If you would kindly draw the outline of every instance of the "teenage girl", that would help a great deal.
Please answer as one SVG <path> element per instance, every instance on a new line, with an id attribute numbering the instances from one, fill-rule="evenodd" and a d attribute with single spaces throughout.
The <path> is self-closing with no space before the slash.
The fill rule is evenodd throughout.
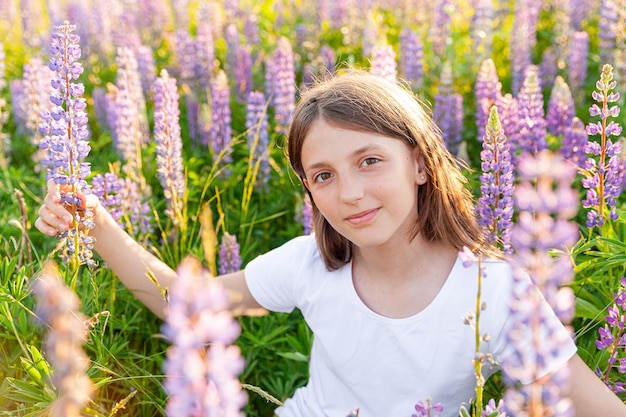
<path id="1" fill-rule="evenodd" d="M 481 316 L 480 328 L 491 336 L 481 347 L 501 364 L 515 352 L 507 343 L 506 332 L 512 318 L 508 307 L 513 281 L 510 268 L 481 237 L 471 197 L 456 161 L 445 148 L 436 126 L 409 89 L 366 73 L 355 72 L 335 77 L 303 93 L 295 113 L 289 134 L 288 157 L 312 201 L 315 234 L 296 238 L 250 262 L 244 270 L 218 278 L 228 290 L 238 293 L 231 308 L 238 311 L 262 309 L 287 313 L 298 307 L 314 334 L 308 383 L 275 412 L 278 416 L 301 417 L 327 416 L 342 417 L 359 407 L 360 417 L 411 416 L 415 404 L 428 398 L 445 406 L 442 416 L 458 416 L 459 404 L 468 402 L 474 393 L 474 331 L 460 319 L 475 306 L 477 267 L 464 268 L 457 254 L 465 246 L 487 258 L 487 278 L 483 281 L 482 298 L 488 306 Z M 149 252 L 124 232 L 93 195 L 84 196 L 85 204 L 95 212 L 95 250 L 130 290 L 161 319 L 166 315 L 167 306 L 158 288 L 146 278 L 146 270 L 152 271 L 162 287 L 169 287 L 177 273 Z M 560 326 L 560 336 L 565 342 L 553 347 L 558 353 L 544 363 L 537 375 L 547 375 L 568 364 L 571 370 L 571 388 L 568 394 L 573 400 L 577 417 L 626 416 L 626 406 L 597 378 L 576 353 L 575 344 L 547 304 L 538 312 L 550 326 Z M 51 181 L 35 226 L 50 237 L 70 226 L 71 215 L 60 203 L 60 188 Z M 498 366 L 486 366 L 485 379 L 495 372 Z"/>

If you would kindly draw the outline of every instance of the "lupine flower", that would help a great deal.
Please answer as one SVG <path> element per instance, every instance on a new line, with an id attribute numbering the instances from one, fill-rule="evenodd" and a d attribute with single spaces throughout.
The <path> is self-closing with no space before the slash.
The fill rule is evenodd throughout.
<path id="1" fill-rule="evenodd" d="M 302 210 L 302 217 L 301 221 L 303 226 L 303 234 L 308 235 L 312 233 L 314 224 L 313 217 L 313 211 L 312 206 L 309 195 L 305 194 Z"/>
<path id="2" fill-rule="evenodd" d="M 245 100 L 252 89 L 252 54 L 249 46 L 240 46 L 237 50 L 237 63 L 234 69 L 234 74 L 237 96 L 240 102 Z"/>
<path id="3" fill-rule="evenodd" d="M 324 70 L 324 77 L 328 77 L 330 75 L 335 73 L 336 57 L 335 51 L 330 46 L 326 45 L 322 45 L 320 48 L 319 54 L 321 65 Z"/>
<path id="4" fill-rule="evenodd" d="M 219 250 L 219 256 L 220 258 L 218 271 L 220 275 L 236 272 L 240 270 L 242 262 L 240 255 L 240 248 L 236 236 L 225 232 L 223 235 Z"/>
<path id="5" fill-rule="evenodd" d="M 550 46 L 544 50 L 544 51 L 539 69 L 540 85 L 549 85 L 553 83 L 557 76 L 558 68 L 559 63 L 557 55 L 554 48 Z"/>
<path id="6" fill-rule="evenodd" d="M 258 19 L 256 15 L 252 12 L 247 14 L 244 24 L 244 35 L 249 45 L 256 45 L 260 44 L 259 28 L 258 23 Z"/>
<path id="7" fill-rule="evenodd" d="M 84 161 L 90 150 L 87 140 L 89 135 L 87 123 L 86 100 L 81 97 L 84 92 L 84 84 L 75 82 L 84 71 L 79 59 L 81 55 L 78 37 L 73 34 L 75 27 L 66 22 L 62 25 L 54 28 L 50 50 L 51 56 L 49 66 L 54 74 L 52 84 L 54 91 L 50 97 L 51 108 L 42 112 L 40 131 L 44 136 L 40 143 L 40 148 L 46 150 L 46 156 L 42 163 L 47 169 L 46 180 L 53 179 L 57 184 L 70 186 L 61 192 L 61 202 L 66 204 L 73 216 L 72 223 L 68 231 L 58 233 L 58 238 L 64 241 L 64 248 L 60 255 L 66 263 L 71 260 L 75 267 L 82 264 L 94 265 L 92 250 L 94 240 L 87 232 L 93 227 L 93 213 L 89 208 L 79 213 L 82 203 L 77 196 L 78 190 L 88 195 L 91 189 L 85 180 L 90 173 L 90 165 Z"/>
<path id="8" fill-rule="evenodd" d="M 412 414 L 412 417 L 439 417 L 439 413 L 443 412 L 443 405 L 440 403 L 432 404 L 430 398 L 427 398 L 425 402 L 420 400 L 416 403 L 415 408 L 417 414 Z"/>
<path id="9" fill-rule="evenodd" d="M 385 42 L 381 43 L 378 43 L 373 47 L 372 52 L 370 72 L 373 74 L 394 82 L 396 82 L 397 76 L 397 67 L 395 59 L 395 53 L 392 46 Z"/>
<path id="10" fill-rule="evenodd" d="M 585 32 L 574 32 L 571 43 L 568 68 L 568 77 L 569 85 L 574 94 L 575 95 L 583 89 L 587 75 L 587 64 L 589 49 L 589 35 Z"/>
<path id="11" fill-rule="evenodd" d="M 546 136 L 547 134 L 546 122 L 544 116 L 544 102 L 536 66 L 531 66 L 527 68 L 527 73 L 517 99 L 518 105 L 518 130 L 514 142 L 521 151 L 521 153 L 529 153 L 534 154 L 548 148 Z"/>
<path id="12" fill-rule="evenodd" d="M 557 76 L 554 83 L 548 106 L 546 117 L 546 122 L 548 131 L 555 136 L 562 135 L 564 132 L 565 128 L 571 125 L 575 113 L 574 102 L 569 87 L 562 77 Z"/>
<path id="13" fill-rule="evenodd" d="M 269 140 L 269 128 L 267 108 L 267 104 L 264 93 L 256 91 L 249 93 L 246 106 L 246 124 L 248 145 L 251 153 L 251 163 L 259 164 L 257 179 L 258 183 L 262 185 L 266 185 L 270 175 L 271 169 L 269 162 L 268 148 Z"/>
<path id="14" fill-rule="evenodd" d="M 179 227 L 184 226 L 183 211 L 184 194 L 186 189 L 182 156 L 182 143 L 179 120 L 179 97 L 177 89 L 176 79 L 170 77 L 164 68 L 154 84 L 154 138 L 156 146 L 156 154 L 157 176 L 163 188 L 167 206 L 165 212 L 172 220 L 174 225 Z"/>
<path id="15" fill-rule="evenodd" d="M 488 402 L 485 408 L 482 412 L 480 417 L 508 417 L 504 409 L 504 402 L 501 398 L 497 404 L 492 397 Z"/>
<path id="16" fill-rule="evenodd" d="M 563 367 L 537 383 L 539 366 L 559 356 L 561 347 L 568 343 L 568 335 L 554 329 L 540 313 L 544 301 L 549 304 L 563 323 L 570 323 L 574 313 L 574 293 L 567 285 L 573 277 L 571 261 L 567 256 L 552 256 L 548 251 L 570 247 L 578 240 L 577 223 L 567 220 L 576 214 L 578 206 L 578 194 L 571 187 L 576 171 L 574 166 L 562 160 L 559 156 L 548 151 L 543 151 L 535 155 L 525 154 L 521 156 L 518 166 L 520 181 L 515 190 L 515 204 L 520 213 L 512 231 L 512 241 L 515 251 L 512 261 L 514 281 L 513 294 L 510 307 L 514 319 L 508 333 L 508 339 L 515 352 L 503 365 L 508 387 L 504 399 L 506 410 L 513 415 L 542 416 L 573 416 L 573 407 L 570 399 L 562 396 L 569 382 L 569 368 Z M 538 288 L 531 288 L 532 284 L 525 278 L 527 272 Z M 517 381 L 524 381 L 527 385 L 517 386 Z M 539 338 L 531 335 L 542 334 Z"/>
<path id="17" fill-rule="evenodd" d="M 481 160 L 482 173 L 480 177 L 481 185 L 481 195 L 477 203 L 478 221 L 488 242 L 499 245 L 503 250 L 505 254 L 510 254 L 512 250 L 510 236 L 512 224 L 513 208 L 514 173 L 508 141 L 502 129 L 498 115 L 497 109 L 494 105 L 491 109 L 490 115 L 482 145 Z"/>
<path id="18" fill-rule="evenodd" d="M 136 57 L 137 59 L 138 71 L 140 75 L 142 90 L 145 97 L 151 95 L 151 89 L 156 78 L 156 66 L 153 49 L 150 46 L 142 45 L 138 48 Z"/>
<path id="19" fill-rule="evenodd" d="M 118 178 L 117 175 L 111 172 L 108 172 L 103 175 L 99 174 L 93 177 L 91 183 L 93 194 L 98 197 L 103 207 L 107 209 L 113 218 L 121 225 L 121 218 L 123 214 L 122 205 L 122 201 L 120 193 L 124 186 L 123 181 Z"/>
<path id="20" fill-rule="evenodd" d="M 228 310 L 229 302 L 228 296 L 221 284 L 202 271 L 200 265 L 187 258 L 178 268 L 178 278 L 170 289 L 169 296 L 169 309 L 162 333 L 171 341 L 163 367 L 166 375 L 164 386 L 169 395 L 166 407 L 166 415 L 170 417 L 199 416 L 243 417 L 241 410 L 247 400 L 237 376 L 244 369 L 244 361 L 237 346 L 232 344 L 240 333 L 240 327 Z"/>
<path id="21" fill-rule="evenodd" d="M 270 59 L 271 63 L 266 69 L 266 80 L 269 75 L 271 80 L 271 84 L 266 84 L 268 95 L 274 108 L 276 125 L 277 132 L 286 132 L 288 126 L 295 111 L 296 89 L 294 54 L 289 40 L 282 36 L 278 41 L 277 45 Z"/>
<path id="22" fill-rule="evenodd" d="M 90 401 L 95 386 L 86 374 L 89 364 L 89 359 L 83 351 L 82 346 L 87 340 L 86 318 L 79 312 L 80 301 L 74 292 L 67 287 L 51 262 L 47 262 L 44 267 L 44 272 L 33 283 L 33 293 L 37 304 L 36 315 L 46 327 L 46 333 L 44 341 L 44 352 L 48 361 L 52 368 L 51 381 L 57 390 L 58 396 L 50 408 L 50 417 L 78 417 L 82 415 L 81 411 Z"/>
<path id="23" fill-rule="evenodd" d="M 563 135 L 562 144 L 560 151 L 563 158 L 572 162 L 578 167 L 582 168 L 587 158 L 586 147 L 588 141 L 588 137 L 584 123 L 579 118 L 574 117 L 570 126 L 565 128 Z"/>
<path id="24" fill-rule="evenodd" d="M 211 82 L 212 121 L 210 132 L 210 146 L 212 150 L 214 161 L 220 159 L 227 164 L 231 162 L 232 145 L 231 147 L 232 137 L 230 99 L 230 89 L 227 77 L 225 71 L 220 71 Z"/>
<path id="25" fill-rule="evenodd" d="M 379 33 L 378 26 L 376 22 L 374 14 L 372 12 L 368 12 L 366 17 L 362 37 L 362 48 L 361 48 L 363 56 L 369 56 L 374 55 L 375 50 L 379 37 Z"/>
<path id="26" fill-rule="evenodd" d="M 598 34 L 600 41 L 599 47 L 600 55 L 600 60 L 605 63 L 614 61 L 613 51 L 615 50 L 616 30 L 623 30 L 623 28 L 618 29 L 617 23 L 618 17 L 618 5 L 615 0 L 602 0 L 601 3 L 600 10 L 599 29 Z"/>
<path id="27" fill-rule="evenodd" d="M 438 92 L 434 97 L 433 115 L 434 121 L 441 130 L 445 145 L 451 153 L 457 155 L 462 139 L 461 135 L 463 128 L 463 109 L 462 96 L 453 91 L 453 86 L 452 71 L 450 63 L 446 62 L 443 66 Z"/>
<path id="28" fill-rule="evenodd" d="M 596 226 L 601 227 L 604 223 L 608 215 L 613 220 L 617 220 L 617 214 L 615 210 L 616 200 L 622 192 L 622 178 L 620 154 L 622 150 L 621 142 L 612 143 L 611 136 L 619 137 L 623 128 L 615 122 L 609 121 L 609 117 L 619 117 L 620 109 L 618 105 L 610 106 L 610 103 L 618 102 L 620 95 L 614 91 L 617 82 L 613 80 L 613 67 L 607 63 L 603 67 L 600 79 L 596 84 L 597 90 L 592 93 L 592 97 L 599 104 L 593 104 L 589 110 L 591 116 L 601 118 L 597 123 L 591 122 L 587 125 L 586 131 L 589 136 L 600 135 L 600 142 L 589 141 L 586 146 L 586 151 L 589 157 L 585 163 L 584 169 L 585 177 L 582 182 L 583 186 L 587 189 L 586 196 L 582 203 L 583 207 L 589 209 L 587 213 L 587 227 L 592 228 Z"/>
<path id="29" fill-rule="evenodd" d="M 623 383 L 614 381 L 611 375 L 613 370 L 617 370 L 621 374 L 626 373 L 626 277 L 622 277 L 620 287 L 617 293 L 613 294 L 614 302 L 608 309 L 608 313 L 605 318 L 606 322 L 603 326 L 598 329 L 599 338 L 596 341 L 596 346 L 598 350 L 604 350 L 608 352 L 607 367 L 603 372 L 599 367 L 596 372 L 613 392 L 618 393 L 626 392 L 626 388 Z"/>
<path id="30" fill-rule="evenodd" d="M 416 31 L 408 27 L 402 29 L 400 37 L 400 74 L 404 80 L 408 81 L 413 89 L 420 89 L 423 81 L 423 45 Z"/>
<path id="31" fill-rule="evenodd" d="M 513 27 L 511 31 L 510 52 L 510 56 L 512 64 L 512 90 L 515 96 L 524 82 L 526 68 L 531 64 L 531 51 L 537 35 L 533 32 L 533 14 L 531 10 L 532 6 L 519 1 L 515 1 Z"/>
<path id="32" fill-rule="evenodd" d="M 190 88 L 195 88 L 196 79 L 195 74 L 196 47 L 195 42 L 188 29 L 181 28 L 176 31 L 176 49 L 178 61 L 178 69 L 177 73 L 181 83 L 186 85 Z"/>
<path id="33" fill-rule="evenodd" d="M 122 211 L 124 215 L 124 221 L 125 229 L 132 235 L 136 237 L 146 238 L 154 231 L 152 211 L 148 203 L 144 199 L 145 191 L 139 190 L 140 184 L 128 177 L 123 180 L 123 187 L 120 191 L 120 195 L 122 202 Z"/>
<path id="34" fill-rule="evenodd" d="M 474 11 L 474 15 L 472 19 L 472 37 L 474 49 L 477 55 L 478 62 L 482 62 L 490 56 L 492 51 L 492 42 L 493 32 L 492 28 L 494 17 L 493 2 L 490 0 L 479 0 L 475 2 Z"/>
<path id="35" fill-rule="evenodd" d="M 485 133 L 485 126 L 487 125 L 491 109 L 501 95 L 501 91 L 502 87 L 497 73 L 494 61 L 490 58 L 482 61 L 477 77 L 474 91 L 476 100 L 476 123 L 478 131 L 477 134 L 478 140 L 482 140 Z"/>
<path id="36" fill-rule="evenodd" d="M 517 99 L 508 93 L 498 97 L 496 101 L 496 106 L 498 110 L 500 122 L 505 136 L 509 139 L 510 149 L 511 153 L 517 148 L 517 144 L 515 141 L 517 133 L 519 129 L 518 127 L 520 123 L 519 118 L 519 107 Z"/>
<path id="37" fill-rule="evenodd" d="M 430 25 L 428 38 L 432 45 L 433 50 L 437 56 L 446 56 L 445 46 L 451 30 L 452 17 L 451 17 L 454 12 L 454 3 L 450 0 L 435 0 L 432 5 L 433 11 L 432 24 Z"/>
<path id="38" fill-rule="evenodd" d="M 209 82 L 215 69 L 215 53 L 214 40 L 208 16 L 200 19 L 200 15 L 196 31 L 196 53 L 195 68 L 196 78 L 199 80 L 201 91 L 205 92 L 209 87 Z M 201 6 L 198 12 L 199 14 L 203 13 L 204 14 L 208 13 L 207 8 Z"/>
<path id="39" fill-rule="evenodd" d="M 574 31 L 578 31 L 581 29 L 583 20 L 585 19 L 589 10 L 587 5 L 584 0 L 571 0 L 570 3 L 570 12 L 569 16 L 570 24 Z"/>

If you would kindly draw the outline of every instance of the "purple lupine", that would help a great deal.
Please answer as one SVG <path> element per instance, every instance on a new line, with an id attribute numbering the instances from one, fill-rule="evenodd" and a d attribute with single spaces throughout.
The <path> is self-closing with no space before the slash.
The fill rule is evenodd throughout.
<path id="1" fill-rule="evenodd" d="M 608 313 L 605 318 L 606 323 L 598 329 L 598 333 L 599 337 L 596 341 L 596 346 L 598 350 L 607 351 L 609 356 L 606 362 L 606 370 L 596 369 L 596 373 L 613 392 L 618 393 L 622 393 L 626 392 L 626 385 L 622 382 L 614 381 L 612 374 L 615 369 L 621 374 L 626 373 L 626 277 L 621 277 L 620 286 L 617 293 L 613 294 L 613 303 L 608 309 Z"/>
<path id="2" fill-rule="evenodd" d="M 230 88 L 225 71 L 219 71 L 211 82 L 212 123 L 210 129 L 210 147 L 212 151 L 214 161 L 222 160 L 226 165 L 231 162 L 232 144 L 231 112 L 230 107 Z"/>
<path id="3" fill-rule="evenodd" d="M 237 346 L 232 344 L 240 333 L 240 326 L 229 311 L 229 298 L 223 286 L 217 281 L 213 279 L 197 264 L 190 259 L 185 259 L 177 269 L 178 278 L 170 288 L 169 297 L 169 308 L 166 321 L 163 327 L 163 333 L 172 344 L 168 349 L 163 366 L 166 376 L 164 387 L 169 395 L 165 411 L 168 417 L 189 416 L 208 416 L 243 417 L 241 409 L 248 400 L 237 377 L 244 369 L 244 361 Z"/>
<path id="4" fill-rule="evenodd" d="M 174 20 L 176 29 L 182 29 L 187 30 L 189 27 L 189 0 L 173 0 L 172 6 L 174 13 Z"/>
<path id="5" fill-rule="evenodd" d="M 335 50 L 334 52 L 333 48 L 327 45 L 320 46 L 319 54 L 321 65 L 324 70 L 323 76 L 327 77 L 330 75 L 335 73 L 336 59 L 337 61 Z"/>
<path id="6" fill-rule="evenodd" d="M 41 112 L 49 106 L 50 100 L 50 96 L 53 91 L 51 84 L 53 73 L 47 65 L 39 58 L 34 58 L 24 65 L 24 69 L 19 96 L 13 98 L 13 107 L 15 115 L 15 119 L 19 127 L 27 131 L 31 136 L 30 140 L 32 145 L 38 147 L 41 139 L 41 135 L 38 131 L 39 124 L 41 121 Z M 35 162 L 39 162 L 42 156 L 40 152 L 34 155 Z"/>
<path id="7" fill-rule="evenodd" d="M 600 60 L 603 63 L 614 62 L 614 53 L 616 42 L 616 30 L 624 30 L 624 27 L 618 29 L 617 23 L 618 19 L 618 6 L 615 0 L 602 0 L 600 8 L 599 28 L 598 35 L 600 40 L 599 44 Z"/>
<path id="8" fill-rule="evenodd" d="M 507 139 L 502 129 L 498 115 L 497 108 L 492 106 L 483 141 L 481 155 L 481 162 L 482 173 L 480 177 L 480 186 L 481 194 L 477 206 L 478 220 L 487 241 L 500 247 L 507 254 L 512 254 L 511 235 L 513 209 L 514 171 Z"/>
<path id="9" fill-rule="evenodd" d="M 578 225 L 569 219 L 576 214 L 578 207 L 578 194 L 571 186 L 576 173 L 575 167 L 557 155 L 546 150 L 535 154 L 525 154 L 520 157 L 518 168 L 520 181 L 516 188 L 514 196 L 519 215 L 512 231 L 512 241 L 515 252 L 512 258 L 514 282 L 510 310 L 513 317 L 512 324 L 507 332 L 507 337 L 515 352 L 502 365 L 508 386 L 504 398 L 505 407 L 512 415 L 572 417 L 574 411 L 571 400 L 563 396 L 569 384 L 569 368 L 562 367 L 537 382 L 541 365 L 559 357 L 563 346 L 569 343 L 569 335 L 552 326 L 558 324 L 539 314 L 546 302 L 550 305 L 562 323 L 567 324 L 573 319 L 575 299 L 572 289 L 567 286 L 573 276 L 572 262 L 567 255 L 553 256 L 550 252 L 554 249 L 561 249 L 573 246 L 578 239 Z M 525 385 L 517 385 L 522 380 Z"/>
<path id="10" fill-rule="evenodd" d="M 587 227 L 591 229 L 596 226 L 601 227 L 608 217 L 613 220 L 617 220 L 617 214 L 615 210 L 616 202 L 622 190 L 622 178 L 620 154 L 623 148 L 619 141 L 612 143 L 611 136 L 619 137 L 623 128 L 615 122 L 609 121 L 609 117 L 618 117 L 620 112 L 619 106 L 610 104 L 618 101 L 620 96 L 619 92 L 613 91 L 616 87 L 616 82 L 613 78 L 613 67 L 608 64 L 604 64 L 600 79 L 596 84 L 597 90 L 592 93 L 593 99 L 601 105 L 593 104 L 588 111 L 592 117 L 599 116 L 600 121 L 587 124 L 586 130 L 589 136 L 600 135 L 600 142 L 588 141 L 586 151 L 589 156 L 585 163 L 584 170 L 585 177 L 582 181 L 583 186 L 587 189 L 586 196 L 582 203 L 583 207 L 589 209 L 587 213 Z"/>
<path id="11" fill-rule="evenodd" d="M 574 101 L 568 85 L 561 76 L 557 76 L 555 80 L 549 101 L 546 116 L 546 123 L 548 131 L 555 136 L 562 135 L 567 127 L 571 126 L 572 121 L 575 114 Z"/>
<path id="12" fill-rule="evenodd" d="M 228 75 L 233 76 L 237 66 L 238 60 L 238 51 L 241 46 L 240 33 L 238 28 L 235 23 L 231 23 L 226 26 L 224 35 L 227 45 L 227 63 Z"/>
<path id="13" fill-rule="evenodd" d="M 517 99 L 513 97 L 510 93 L 498 96 L 496 102 L 496 106 L 498 109 L 499 117 L 502 128 L 505 135 L 508 138 L 510 147 L 510 152 L 513 154 L 518 145 L 515 142 L 515 135 L 518 131 L 518 127 L 520 123 L 519 118 L 519 108 Z"/>
<path id="14" fill-rule="evenodd" d="M 107 172 L 104 175 L 98 174 L 92 178 L 91 183 L 93 194 L 98 197 L 103 207 L 106 208 L 116 222 L 121 225 L 121 219 L 123 215 L 122 205 L 122 201 L 120 193 L 124 186 L 123 182 L 115 173 Z"/>
<path id="15" fill-rule="evenodd" d="M 252 55 L 250 47 L 241 45 L 237 51 L 237 63 L 234 72 L 236 93 L 239 101 L 244 101 L 252 90 Z"/>
<path id="16" fill-rule="evenodd" d="M 452 19 L 451 14 L 454 9 L 454 3 L 450 0 L 435 0 L 432 6 L 433 10 L 432 23 L 429 29 L 428 39 L 432 44 L 432 48 L 436 55 L 441 57 L 446 56 L 445 48 L 447 40 L 450 35 Z"/>
<path id="17" fill-rule="evenodd" d="M 472 19 L 471 30 L 474 50 L 478 61 L 481 62 L 491 56 L 492 50 L 492 44 L 494 15 L 493 2 L 490 0 L 476 0 L 474 7 L 474 15 Z"/>
<path id="18" fill-rule="evenodd" d="M 314 228 L 313 211 L 311 202 L 309 194 L 305 194 L 302 208 L 301 217 L 302 215 L 301 222 L 303 226 L 303 235 L 308 235 L 312 233 Z"/>
<path id="19" fill-rule="evenodd" d="M 122 202 L 123 223 L 126 229 L 131 235 L 145 239 L 154 231 L 152 211 L 148 203 L 144 201 L 149 191 L 141 189 L 141 184 L 127 177 L 123 179 L 123 187 L 119 192 Z"/>
<path id="20" fill-rule="evenodd" d="M 253 13 L 247 13 L 244 24 L 244 35 L 248 44 L 251 45 L 259 45 L 261 41 L 260 39 L 259 32 L 258 17 Z"/>
<path id="21" fill-rule="evenodd" d="M 90 165 L 84 161 L 90 150 L 88 142 L 89 132 L 87 124 L 86 101 L 82 96 L 84 92 L 84 84 L 75 82 L 84 71 L 79 59 L 81 55 L 78 37 L 73 34 L 75 27 L 66 22 L 62 25 L 54 27 L 51 44 L 49 66 L 54 74 L 52 81 L 53 92 L 50 97 L 51 107 L 42 111 L 42 119 L 39 129 L 43 136 L 39 147 L 47 152 L 42 164 L 47 168 L 46 179 L 53 179 L 55 183 L 68 186 L 61 193 L 61 201 L 67 205 L 73 217 L 69 230 L 59 233 L 57 238 L 64 241 L 61 257 L 66 262 L 71 262 L 75 268 L 81 264 L 94 265 L 92 250 L 94 239 L 87 233 L 93 226 L 93 213 L 90 208 L 81 213 L 77 210 L 82 206 L 82 202 L 78 197 L 78 191 L 90 194 L 90 188 L 86 180 L 90 173 Z"/>
<path id="22" fill-rule="evenodd" d="M 462 96 L 453 91 L 452 69 L 450 64 L 447 61 L 443 66 L 438 92 L 434 97 L 433 115 L 434 121 L 441 130 L 445 145 L 451 153 L 457 155 L 462 139 L 461 135 L 463 128 L 463 115 Z"/>
<path id="23" fill-rule="evenodd" d="M 269 140 L 268 104 L 263 93 L 255 90 L 248 95 L 246 106 L 246 124 L 248 145 L 251 155 L 251 159 L 250 163 L 258 167 L 257 182 L 263 186 L 266 185 L 270 175 L 269 152 L 268 148 Z"/>
<path id="24" fill-rule="evenodd" d="M 142 45 L 137 50 L 136 58 L 141 81 L 142 91 L 144 96 L 151 96 L 151 90 L 156 78 L 156 64 L 153 50 L 150 46 Z"/>
<path id="25" fill-rule="evenodd" d="M 560 151 L 563 158 L 570 161 L 580 168 L 582 168 L 587 158 L 586 147 L 588 141 L 588 137 L 584 123 L 579 118 L 574 117 L 570 126 L 565 128 L 563 135 L 562 144 Z"/>
<path id="26" fill-rule="evenodd" d="M 194 91 L 189 91 L 184 94 L 185 105 L 187 124 L 188 132 L 188 136 L 190 139 L 192 144 L 197 145 L 200 141 L 200 135 L 201 131 L 199 123 L 200 123 L 200 104 L 199 99 Z"/>
<path id="27" fill-rule="evenodd" d="M 545 49 L 543 53 L 541 63 L 539 67 L 539 73 L 540 81 L 541 85 L 548 85 L 552 84 L 557 76 L 559 61 L 556 53 L 554 48 L 550 46 Z"/>
<path id="28" fill-rule="evenodd" d="M 46 328 L 46 332 L 44 340 L 44 354 L 52 369 L 51 382 L 57 390 L 58 396 L 51 405 L 49 412 L 51 417 L 79 417 L 83 408 L 87 406 L 91 400 L 95 387 L 86 373 L 89 367 L 90 361 L 81 346 L 87 341 L 88 330 L 85 324 L 87 318 L 79 311 L 80 301 L 76 294 L 63 282 L 53 262 L 47 262 L 44 266 L 44 272 L 33 282 L 33 294 L 37 303 L 36 316 Z"/>
<path id="29" fill-rule="evenodd" d="M 276 126 L 277 132 L 286 132 L 295 111 L 296 90 L 294 54 L 289 40 L 285 37 L 280 37 L 276 47 L 271 58 L 272 64 L 266 70 L 266 77 L 268 76 L 267 72 L 270 67 L 273 73 L 269 75 L 271 78 L 271 96 L 269 96 L 274 109 Z"/>
<path id="30" fill-rule="evenodd" d="M 223 234 L 219 249 L 219 258 L 218 273 L 222 275 L 239 271 L 241 267 L 242 263 L 240 255 L 240 247 L 237 241 L 237 237 L 227 232 Z"/>
<path id="31" fill-rule="evenodd" d="M 422 86 L 424 74 L 423 65 L 423 45 L 416 31 L 408 27 L 404 27 L 401 32 L 400 37 L 400 76 L 409 83 L 412 89 L 419 90 Z"/>
<path id="32" fill-rule="evenodd" d="M 89 21 L 92 32 L 97 35 L 98 42 L 95 42 L 92 46 L 100 59 L 104 62 L 108 62 L 110 56 L 114 53 L 115 49 L 113 40 L 114 24 L 111 17 L 110 4 L 107 2 L 92 2 L 91 12 Z"/>
<path id="33" fill-rule="evenodd" d="M 377 23 L 373 14 L 368 12 L 365 22 L 362 35 L 361 48 L 362 52 L 362 56 L 368 57 L 374 54 L 374 51 L 379 38 L 379 31 Z"/>
<path id="34" fill-rule="evenodd" d="M 154 84 L 154 138 L 156 146 L 156 156 L 157 176 L 163 188 L 166 204 L 165 212 L 176 227 L 184 227 L 184 219 L 183 212 L 184 196 L 186 188 L 183 163 L 181 131 L 179 121 L 179 95 L 177 89 L 176 79 L 170 77 L 164 68 Z"/>
<path id="35" fill-rule="evenodd" d="M 415 411 L 416 409 L 417 414 L 412 414 L 412 417 L 439 417 L 440 413 L 442 413 L 444 409 L 443 404 L 439 403 L 432 404 L 430 398 L 427 398 L 426 401 L 418 401 L 415 406 Z"/>
<path id="36" fill-rule="evenodd" d="M 204 97 L 209 86 L 209 80 L 211 79 L 215 66 L 215 51 L 214 40 L 210 23 L 207 18 L 198 21 L 196 32 L 196 50 L 195 71 L 196 77 L 199 81 L 199 85 Z"/>
<path id="37" fill-rule="evenodd" d="M 6 87 L 5 70 L 5 60 L 6 56 L 4 50 L 4 44 L 0 42 L 0 168 L 6 168 L 8 165 L 8 160 L 7 156 L 10 152 L 10 142 L 9 135 L 3 132 L 3 129 L 8 119 L 9 112 L 6 109 L 7 103 L 2 94 L 1 94 Z"/>
<path id="38" fill-rule="evenodd" d="M 518 131 L 515 137 L 514 143 L 522 153 L 530 153 L 534 154 L 548 147 L 546 138 L 547 134 L 546 122 L 544 115 L 544 102 L 538 75 L 538 67 L 530 65 L 527 69 L 527 73 L 517 99 L 518 105 Z"/>
<path id="39" fill-rule="evenodd" d="M 532 19 L 529 5 L 525 5 L 519 0 L 515 0 L 513 27 L 511 31 L 510 52 L 510 56 L 512 68 L 512 90 L 514 95 L 517 96 L 519 90 L 524 80 L 526 68 L 531 64 L 531 54 L 532 44 L 531 39 L 535 34 L 531 33 L 532 27 L 531 21 Z"/>
<path id="40" fill-rule="evenodd" d="M 569 5 L 570 9 L 569 12 L 569 16 L 570 24 L 574 31 L 578 31 L 581 29 L 583 20 L 585 19 L 588 12 L 589 8 L 585 0 L 570 0 Z"/>
<path id="41" fill-rule="evenodd" d="M 393 82 L 396 82 L 397 78 L 397 71 L 396 56 L 392 45 L 385 42 L 378 43 L 373 47 L 371 56 L 370 71 L 373 74 Z"/>
<path id="42" fill-rule="evenodd" d="M 487 125 L 491 109 L 496 103 L 501 94 L 502 87 L 498 76 L 494 61 L 490 57 L 482 62 L 477 77 L 474 91 L 476 102 L 476 113 L 477 137 L 479 141 L 482 140 L 485 133 L 485 126 Z"/>
<path id="43" fill-rule="evenodd" d="M 186 85 L 191 89 L 195 89 L 196 77 L 195 69 L 196 51 L 195 41 L 187 29 L 178 29 L 176 32 L 176 49 L 178 62 L 177 71 L 178 78 L 180 79 L 181 84 Z"/>
<path id="44" fill-rule="evenodd" d="M 575 96 L 578 93 L 584 89 L 584 86 L 587 75 L 587 64 L 589 49 L 589 35 L 583 31 L 574 33 L 571 43 L 568 68 L 568 79 L 570 88 Z"/>

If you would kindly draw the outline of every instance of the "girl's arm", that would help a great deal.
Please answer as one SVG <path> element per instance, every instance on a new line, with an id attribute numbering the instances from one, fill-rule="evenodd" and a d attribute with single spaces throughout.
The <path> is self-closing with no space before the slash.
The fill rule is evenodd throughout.
<path id="1" fill-rule="evenodd" d="M 576 417 L 596 417 L 600 416 L 609 417 L 621 417 L 626 416 L 626 404 L 615 395 L 594 373 L 578 355 L 574 355 L 568 362 L 571 373 L 571 391 L 569 395 L 574 404 Z"/>
<path id="2" fill-rule="evenodd" d="M 159 288 L 168 288 L 177 277 L 176 272 L 138 243 L 119 226 L 94 195 L 83 196 L 84 206 L 93 210 L 95 227 L 89 231 L 96 240 L 94 249 L 114 272 L 128 289 L 145 305 L 160 318 L 165 318 L 167 305 Z M 48 183 L 48 192 L 35 225 L 42 233 L 53 236 L 60 230 L 67 230 L 72 216 L 60 202 L 60 187 L 51 180 Z M 231 295 L 231 307 L 235 313 L 243 314 L 257 311 L 260 307 L 251 295 L 246 284 L 243 270 L 235 273 L 217 277 Z M 148 277 L 148 272 L 152 273 L 158 283 L 158 287 Z"/>

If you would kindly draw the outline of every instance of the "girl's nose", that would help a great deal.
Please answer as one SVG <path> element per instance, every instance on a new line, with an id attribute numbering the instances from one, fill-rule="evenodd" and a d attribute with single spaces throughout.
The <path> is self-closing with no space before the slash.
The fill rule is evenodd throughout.
<path id="1" fill-rule="evenodd" d="M 365 191 L 365 184 L 360 180 L 351 175 L 343 175 L 339 182 L 340 202 L 347 204 L 353 204 L 357 202 L 364 197 Z"/>

